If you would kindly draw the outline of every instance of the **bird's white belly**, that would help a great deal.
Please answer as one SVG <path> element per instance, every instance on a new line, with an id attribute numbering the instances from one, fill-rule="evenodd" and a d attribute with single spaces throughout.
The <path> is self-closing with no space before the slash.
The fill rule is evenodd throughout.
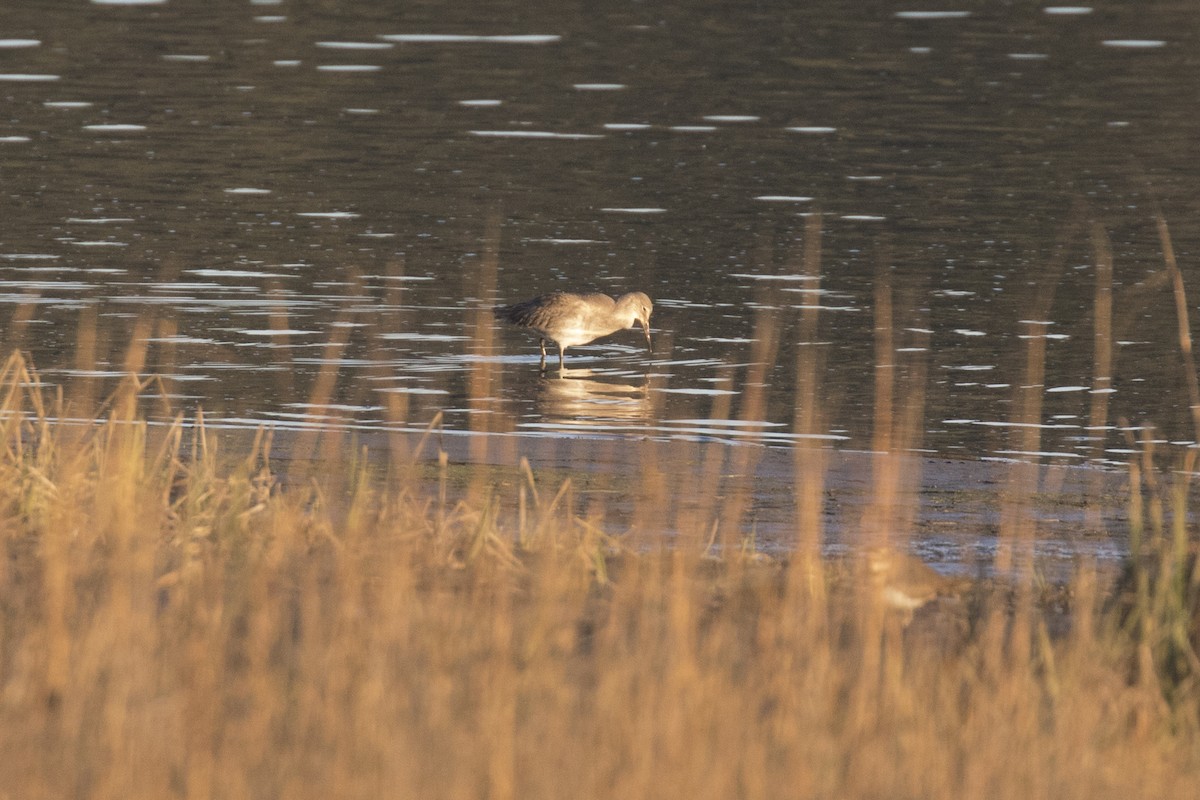
<path id="1" fill-rule="evenodd" d="M 555 332 L 557 342 L 564 347 L 571 347 L 588 343 L 604 334 L 598 331 L 580 326 L 570 326 Z"/>
<path id="2" fill-rule="evenodd" d="M 921 607 L 927 603 L 931 598 L 922 596 L 914 596 L 892 587 L 884 587 L 883 596 L 887 604 L 895 608 L 903 610 L 914 610 Z"/>

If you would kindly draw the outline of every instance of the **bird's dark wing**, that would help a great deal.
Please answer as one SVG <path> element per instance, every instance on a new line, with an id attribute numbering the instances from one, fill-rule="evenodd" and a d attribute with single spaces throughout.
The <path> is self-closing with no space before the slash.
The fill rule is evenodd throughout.
<path id="1" fill-rule="evenodd" d="M 498 319 L 514 324 L 539 330 L 547 330 L 553 328 L 574 317 L 579 317 L 593 310 L 594 304 L 603 303 L 610 307 L 614 304 L 611 298 L 602 294 L 576 294 L 560 292 L 553 292 L 524 302 L 494 309 L 494 314 Z"/>

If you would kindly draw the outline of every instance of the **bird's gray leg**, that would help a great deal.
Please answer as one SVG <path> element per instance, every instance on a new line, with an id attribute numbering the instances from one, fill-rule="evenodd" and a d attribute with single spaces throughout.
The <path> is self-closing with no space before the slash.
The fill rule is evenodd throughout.
<path id="1" fill-rule="evenodd" d="M 546 367 L 546 344 L 545 339 L 539 339 L 540 351 L 541 353 L 540 368 L 543 372 Z"/>
<path id="2" fill-rule="evenodd" d="M 564 371 L 564 364 L 565 346 L 559 344 L 559 362 L 560 372 Z"/>

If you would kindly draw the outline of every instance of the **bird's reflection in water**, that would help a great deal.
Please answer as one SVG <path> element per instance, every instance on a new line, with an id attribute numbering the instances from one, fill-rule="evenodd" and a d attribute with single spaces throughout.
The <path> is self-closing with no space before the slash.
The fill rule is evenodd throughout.
<path id="1" fill-rule="evenodd" d="M 641 385 L 619 382 L 623 376 L 605 375 L 590 369 L 564 369 L 560 373 L 543 378 L 538 384 L 537 407 L 548 422 L 557 418 L 561 421 L 569 420 L 572 425 L 587 425 L 602 428 L 613 422 L 644 421 L 651 419 L 652 409 L 648 379 L 643 379 Z"/>

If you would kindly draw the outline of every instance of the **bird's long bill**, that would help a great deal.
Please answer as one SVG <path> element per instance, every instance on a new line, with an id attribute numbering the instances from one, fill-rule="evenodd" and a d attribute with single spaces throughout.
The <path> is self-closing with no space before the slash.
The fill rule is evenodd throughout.
<path id="1" fill-rule="evenodd" d="M 643 329 L 647 343 L 648 350 L 652 351 L 652 347 L 649 323 L 648 319 L 646 320 L 639 320 L 643 328 Z"/>

